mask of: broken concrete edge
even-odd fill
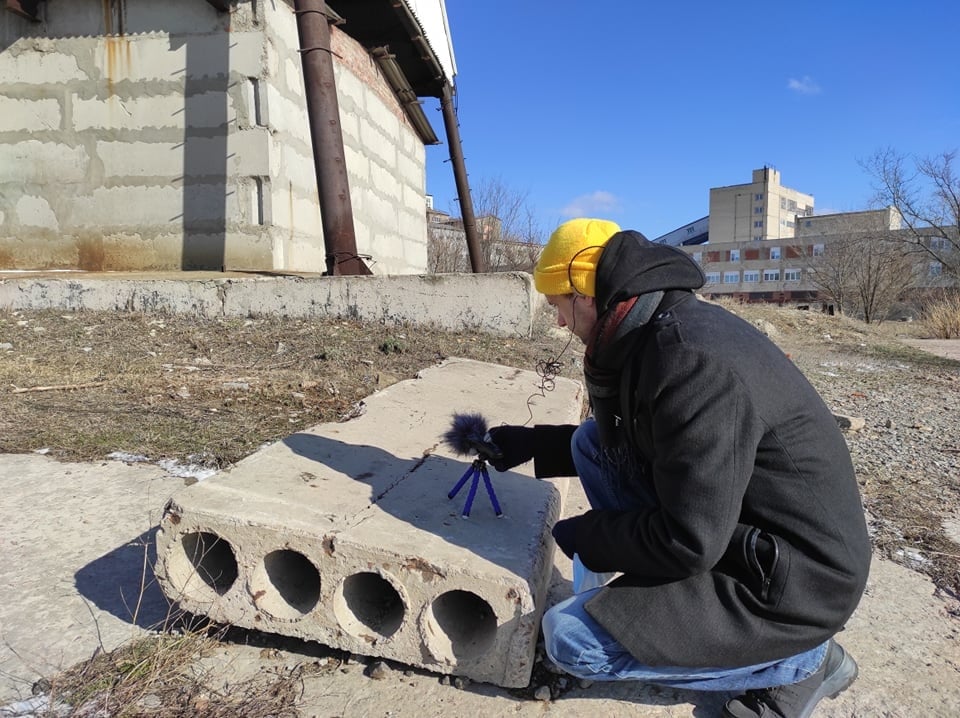
[[[293,318],[336,318],[378,322],[390,325],[421,325],[453,331],[472,330],[507,336],[530,337],[541,298],[534,288],[531,275],[521,272],[482,274],[399,275],[362,277],[338,277],[265,276],[192,279],[188,272],[179,277],[112,277],[108,274],[60,277],[26,277],[0,278],[0,310],[118,311],[188,315],[209,318],[282,316]]]

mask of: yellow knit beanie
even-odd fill
[[[595,296],[595,272],[604,246],[611,237],[622,229],[616,224],[607,220],[587,218],[576,218],[563,223],[554,231],[542,252],[534,271],[534,280],[537,291],[546,295],[561,295],[576,292],[588,296]]]

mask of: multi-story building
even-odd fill
[[[901,229],[901,216],[894,207],[883,209],[798,218],[795,237],[765,241],[711,242],[702,245],[681,247],[702,267],[707,281],[701,292],[706,296],[713,298],[728,296],[740,301],[761,301],[782,303],[810,303],[820,299],[818,288],[812,280],[810,266],[824,259],[828,261],[832,246],[848,238],[892,238],[909,230]],[[924,287],[943,285],[942,267],[928,255],[918,253],[915,269],[917,282]],[[938,249],[936,236],[922,240],[929,248]]]
[[[812,216],[814,209],[814,196],[780,185],[780,171],[770,167],[753,170],[751,183],[709,189],[709,237],[711,242],[742,242],[784,239],[795,236],[797,218]]]
[[[895,208],[814,216],[814,197],[781,185],[779,170],[766,167],[752,171],[752,183],[710,188],[710,213],[652,241],[678,246],[701,265],[707,279],[701,293],[712,298],[726,296],[742,301],[761,301],[783,303],[813,303],[822,299],[812,271],[820,261],[830,261],[831,244],[837,249],[846,239],[863,238],[890,239],[909,230],[902,229],[902,217]],[[913,272],[918,285],[926,287],[944,286],[947,281],[934,254],[918,252]],[[934,253],[943,251],[946,240],[936,237],[920,239]]]

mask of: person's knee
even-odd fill
[[[544,650],[548,658],[554,665],[573,676],[581,678],[587,677],[590,672],[577,660],[581,647],[570,640],[576,633],[572,626],[563,626],[567,621],[567,616],[562,612],[555,610],[550,610],[545,613],[542,623],[544,640]]]

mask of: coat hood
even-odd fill
[[[685,252],[670,245],[651,243],[641,232],[626,230],[614,234],[607,243],[597,266],[596,285],[597,314],[601,316],[611,307],[624,300],[652,292],[671,289],[692,290],[702,287],[705,282],[705,277],[701,269]]]

